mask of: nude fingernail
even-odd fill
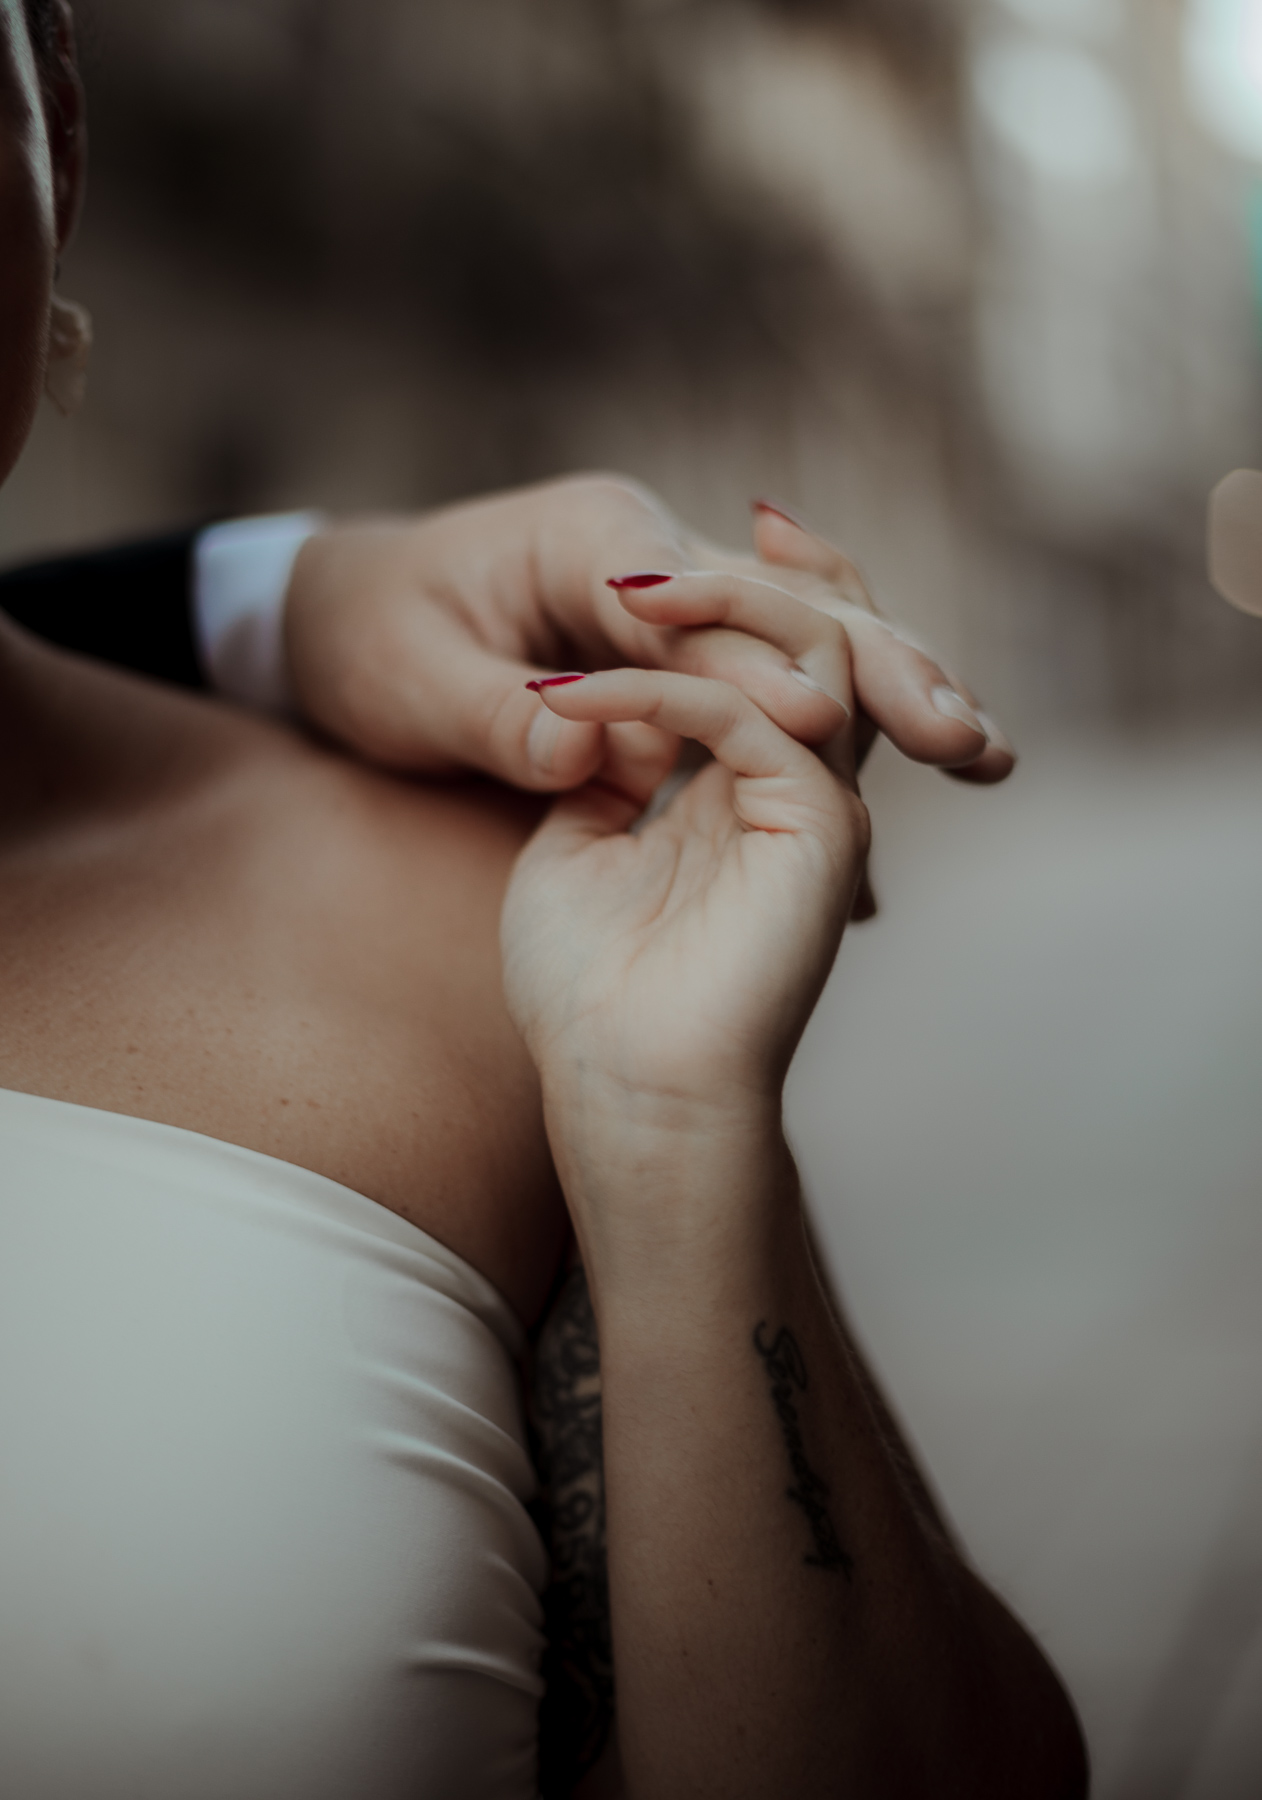
[[[548,677],[533,679],[524,684],[529,691],[538,693],[547,688],[571,684],[586,679],[585,673],[579,672],[568,672]]]
[[[790,676],[808,690],[823,694],[841,708],[848,719],[851,715],[851,708],[828,688],[816,680],[804,669],[799,665],[794,665],[789,671]]]
[[[531,724],[527,739],[527,755],[532,765],[542,774],[550,773],[563,721],[545,707],[541,707]]]
[[[1005,734],[988,713],[979,709],[976,715],[984,730],[989,744],[1010,755],[1015,754],[1012,744]]]
[[[960,694],[946,684],[932,688],[930,697],[935,710],[942,716],[964,724],[984,738],[988,736],[976,712]]]

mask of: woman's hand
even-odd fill
[[[694,676],[632,669],[569,678],[540,691],[556,717],[634,733],[642,772],[677,736],[699,739],[715,756],[661,816],[629,832],[651,784],[621,790],[596,781],[559,800],[517,862],[501,924],[508,1003],[541,1070],[549,1135],[582,1254],[598,1328],[612,1654],[597,1669],[606,1689],[617,1672],[617,1763],[627,1800],[831,1800],[844,1793],[884,1800],[929,1800],[947,1791],[985,1800],[1079,1800],[1086,1790],[1082,1745],[1070,1705],[1033,1643],[960,1560],[821,1288],[804,1229],[796,1173],[779,1128],[780,1089],[788,1061],[835,954],[867,848],[867,818],[854,787],[852,732],[844,724],[820,756],[801,746],[735,686]],[[840,710],[849,688],[841,656],[823,671]]]
[[[877,728],[913,759],[942,766],[975,781],[1001,781],[1014,764],[1011,751],[957,692],[936,662],[879,621],[854,566],[830,545],[770,506],[755,507],[754,556],[726,552],[685,529],[651,492],[618,477],[574,477],[441,510],[418,519],[348,522],[319,532],[300,552],[287,597],[285,623],[289,670],[299,707],[310,721],[371,760],[420,773],[475,768],[527,789],[551,793],[577,787],[619,759],[622,727],[541,711],[523,687],[528,677],[567,668],[593,670],[633,664],[737,682],[788,732],[804,743],[819,743],[836,729],[828,701],[807,684],[846,634],[852,651],[861,753]],[[796,625],[786,639],[777,629],[777,600],[813,616],[814,634]],[[712,576],[737,577],[745,599],[739,618],[727,612],[733,584]],[[636,576],[674,577],[651,586],[615,585]]]
[[[633,836],[629,830],[653,786],[651,775],[633,792],[594,783],[559,801],[519,859],[502,915],[506,987],[511,1010],[539,1066],[550,1113],[565,1115],[562,1156],[573,1153],[579,1118],[604,1120],[604,1134],[706,1130],[727,1134],[778,1128],[780,1088],[794,1047],[832,965],[868,849],[868,820],[853,783],[852,746],[844,728],[828,752],[839,773],[777,726],[749,697],[725,683],[661,671],[618,670],[542,687],[540,698],[551,713],[570,722],[622,726],[649,740],[640,762],[652,766],[652,739],[696,738],[714,757],[662,814]],[[849,691],[844,656],[824,671],[834,692]]]

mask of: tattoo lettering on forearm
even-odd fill
[[[544,1663],[546,1690],[540,1717],[540,1791],[545,1800],[561,1800],[599,1758],[609,1738],[614,1716],[614,1682],[606,1551],[601,1374],[596,1324],[584,1271],[577,1265],[562,1283],[535,1345],[528,1385],[528,1408],[533,1453],[541,1485],[534,1511],[551,1557],[551,1579],[544,1597],[546,1644]]]
[[[770,1343],[765,1341],[766,1321],[760,1321],[753,1334],[753,1344],[766,1369],[771,1386],[771,1396],[780,1423],[795,1483],[786,1491],[787,1497],[805,1513],[814,1541],[814,1551],[803,1558],[806,1565],[843,1573],[849,1581],[855,1564],[842,1546],[828,1508],[829,1486],[811,1467],[806,1452],[800,1418],[793,1397],[808,1388],[808,1375],[800,1347],[790,1328],[784,1326]]]

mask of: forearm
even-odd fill
[[[1049,1670],[1020,1629],[961,1563],[912,1483],[904,1479],[864,1377],[817,1280],[802,1224],[793,1164],[778,1139],[729,1143],[725,1153],[673,1133],[652,1151],[562,1158],[584,1244],[601,1336],[611,1609],[623,1763],[630,1795],[861,1795],[1067,1796],[1082,1788],[1080,1753],[1072,1714]]]

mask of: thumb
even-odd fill
[[[569,676],[537,668],[488,650],[478,639],[456,627],[446,642],[442,705],[446,710],[444,740],[463,762],[522,789],[537,792],[566,792],[598,777],[602,785],[624,796],[638,813],[674,765],[679,739],[644,723],[579,721],[563,717],[541,702],[540,688],[564,687]]]
[[[542,707],[527,684],[555,674],[491,650],[457,621],[432,622],[426,649],[432,675],[423,696],[417,688],[416,701],[426,706],[428,736],[445,745],[455,766],[473,767],[528,792],[557,792],[580,786],[600,768],[607,755],[606,729],[602,724],[566,720]],[[434,669],[442,669],[441,683],[431,680]]]

